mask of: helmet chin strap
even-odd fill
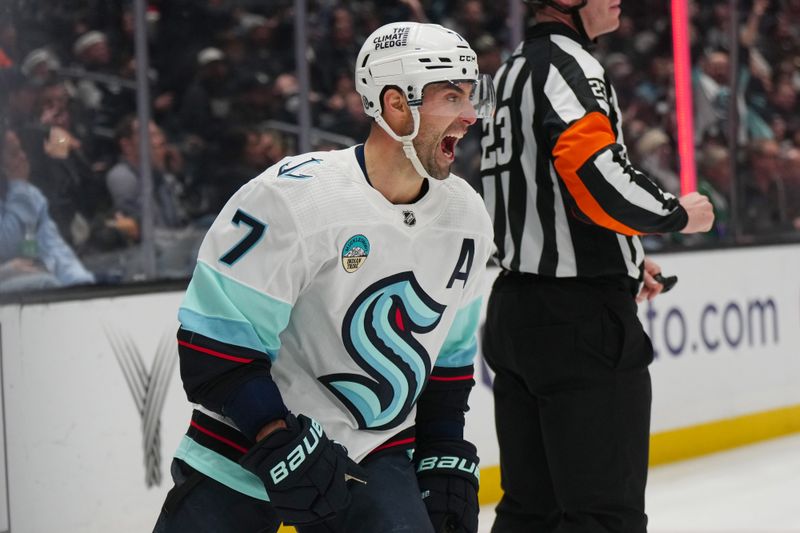
[[[395,140],[402,144],[404,153],[411,163],[416,172],[422,177],[433,179],[424,168],[413,145],[413,141],[418,133],[420,125],[419,111],[417,106],[409,106],[412,115],[413,127],[413,133],[403,136],[397,135],[385,121],[381,115],[375,116],[375,121]]]

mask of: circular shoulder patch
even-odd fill
[[[368,239],[361,233],[350,238],[345,244],[342,250],[342,265],[346,272],[351,273],[360,268],[366,260],[370,252],[370,244]]]

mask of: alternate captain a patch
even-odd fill
[[[346,272],[351,273],[359,269],[365,262],[370,252],[370,244],[368,239],[361,233],[350,238],[345,244],[342,251],[342,265]]]

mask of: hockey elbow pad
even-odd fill
[[[438,440],[430,443],[425,443],[414,452],[414,462],[421,495],[436,533],[477,533],[479,506],[478,501],[479,475],[478,462],[475,445],[463,440]]]
[[[317,421],[303,415],[296,416],[289,414],[286,419],[287,428],[275,431],[254,445],[240,461],[242,466],[256,475],[263,481],[271,504],[282,521],[288,525],[309,525],[327,520],[349,505],[351,497],[347,483],[348,478],[366,483],[366,474],[360,466],[349,458],[344,447],[328,438]]]

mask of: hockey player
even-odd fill
[[[491,224],[479,196],[462,180],[449,174],[458,141],[477,118],[492,114],[492,82],[478,73],[475,53],[458,34],[433,24],[396,23],[380,27],[366,40],[358,56],[355,79],[366,113],[376,120],[365,144],[338,151],[309,153],[284,159],[240,189],[222,210],[202,244],[194,274],[180,309],[178,338],[182,379],[188,398],[197,405],[172,467],[175,486],[167,497],[155,530],[159,532],[275,532],[281,520],[302,532],[477,532],[478,457],[474,446],[463,438],[464,414],[473,377],[482,277],[493,247]]]

